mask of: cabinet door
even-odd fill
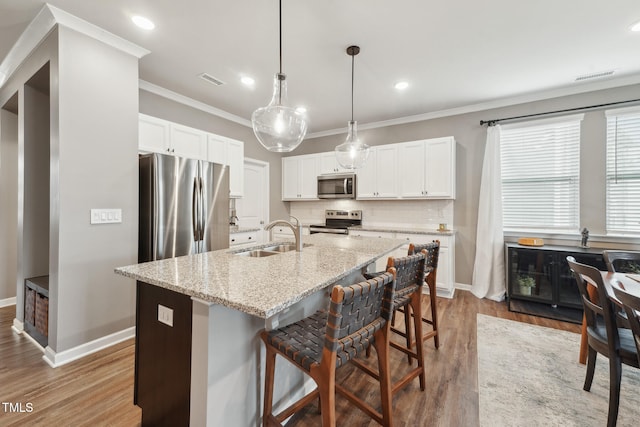
[[[510,298],[516,298],[536,300],[553,304],[555,300],[553,288],[554,276],[553,268],[554,262],[554,253],[550,251],[517,248],[517,251],[510,247],[508,260],[509,264],[509,294]]]
[[[299,187],[299,198],[309,200],[317,199],[317,157],[314,155],[310,155],[306,156],[301,156],[299,159],[298,171]]]
[[[207,161],[207,134],[203,131],[188,127],[172,123],[170,127],[171,135],[170,139],[171,141],[172,151],[176,156]]]
[[[170,137],[169,122],[142,114],[139,114],[139,139],[138,143],[140,151],[147,152],[154,152],[166,154],[170,152],[170,145],[169,141]]]
[[[339,165],[335,156],[335,152],[329,152],[325,153],[320,153],[319,158],[319,174],[329,174],[341,172],[340,171]]]
[[[372,148],[369,158],[364,166],[356,171],[357,177],[356,195],[357,199],[371,199],[377,197],[376,192],[377,192],[376,185],[376,151]]]
[[[207,134],[207,149],[208,161],[210,162],[227,165],[229,164],[228,159],[228,151],[227,146],[228,144],[226,140],[217,136],[213,134]]]
[[[387,146],[381,146],[376,148],[375,163],[374,161],[375,167],[376,193],[378,198],[398,198],[397,183],[397,147],[394,145],[389,145]]]
[[[230,171],[229,170],[230,178],[230,196],[236,198],[241,198],[244,194],[244,144],[242,141],[228,140],[227,151],[228,155],[227,158]]]
[[[452,138],[440,138],[435,140],[430,140],[426,142],[426,153],[424,170],[426,174],[426,196],[430,198],[455,198],[455,140]]]
[[[295,200],[299,197],[298,188],[298,159],[295,157],[286,157],[282,159],[282,200]]]
[[[402,198],[416,198],[425,197],[425,141],[417,141],[407,143],[400,144],[398,151],[399,160],[398,163],[400,165],[398,175],[399,187],[399,193]]]

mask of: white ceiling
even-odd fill
[[[283,0],[283,70],[288,77],[290,105],[308,107],[311,134],[319,135],[346,128],[351,112],[351,61],[344,49],[354,43],[362,48],[355,61],[355,117],[361,128],[414,116],[424,117],[446,110],[460,111],[552,96],[640,82],[640,32],[632,33],[629,26],[640,20],[640,0],[540,0],[524,2],[509,0],[393,0]],[[140,61],[140,79],[186,96],[248,121],[254,109],[266,105],[271,97],[273,75],[278,69],[278,0],[108,0],[52,0],[48,3],[152,51]],[[4,58],[26,26],[45,3],[40,0],[0,0],[0,58]],[[134,13],[146,16],[155,22],[157,28],[149,33],[134,26],[129,19]],[[614,76],[576,83],[577,76],[615,69]],[[197,78],[204,71],[227,83],[219,88]],[[251,90],[238,81],[242,75],[252,76],[257,83]],[[401,93],[392,87],[399,80],[409,81],[410,87]]]

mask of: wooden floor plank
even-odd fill
[[[0,308],[0,401],[33,405],[32,413],[6,413],[0,405],[0,426],[46,425],[101,426],[140,426],[141,412],[133,403],[134,342],[129,340],[58,368],[50,368],[42,358],[42,352],[23,336],[15,334],[11,329],[15,313],[15,307]],[[509,312],[505,304],[476,298],[468,292],[458,291],[454,299],[438,298],[438,306],[441,347],[436,351],[431,340],[425,344],[426,390],[421,393],[417,379],[394,397],[394,417],[396,426],[462,426],[467,427],[478,426],[478,405],[476,315],[480,313],[579,333],[578,325]],[[376,382],[351,365],[339,370],[338,380],[374,405],[379,399]],[[377,426],[367,416],[350,405],[343,399],[337,398],[337,420],[339,426]],[[288,425],[295,427],[320,426],[320,418],[314,403],[296,416]],[[391,350],[393,375],[398,378],[408,366],[403,353]],[[429,313],[429,298],[423,298],[423,313]],[[375,364],[375,351],[368,362]],[[285,363],[279,358],[277,363]]]

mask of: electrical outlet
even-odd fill
[[[158,304],[158,321],[171,327],[173,327],[173,310],[160,304]]]

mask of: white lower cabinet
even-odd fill
[[[455,236],[451,235],[444,235],[384,232],[361,230],[350,230],[349,235],[354,236],[405,239],[407,243],[389,255],[395,257],[402,257],[407,255],[408,249],[410,243],[419,244],[429,243],[435,240],[440,240],[440,247],[436,283],[438,296],[452,298],[455,290],[454,283],[454,258]],[[385,271],[388,257],[383,257],[376,262],[375,271]],[[425,287],[425,291],[429,290]]]
[[[245,232],[231,233],[229,236],[229,246],[231,247],[244,244],[251,243],[261,243],[259,240],[258,231],[248,231],[250,232]]]

